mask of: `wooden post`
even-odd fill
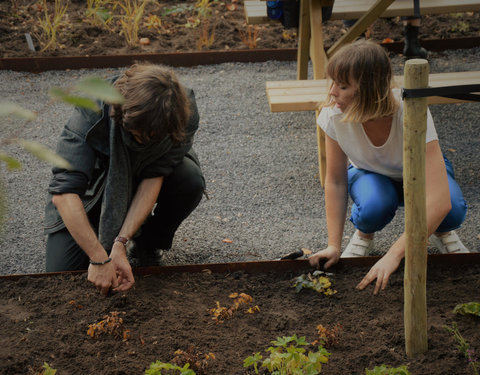
[[[404,167],[403,174],[405,209],[405,262],[404,285],[404,316],[406,353],[408,357],[413,357],[418,354],[426,352],[428,348],[427,335],[426,290],[427,252],[426,198],[425,177],[425,164],[427,109],[427,98],[407,98],[404,102],[404,114],[403,157]],[[406,62],[404,72],[404,87],[407,89],[424,88],[428,86],[429,65],[427,61],[422,59],[414,59]]]

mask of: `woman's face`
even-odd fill
[[[345,84],[333,81],[332,85],[330,89],[330,95],[334,98],[335,102],[335,106],[344,112],[347,107],[352,103],[356,90],[356,86],[349,84]]]

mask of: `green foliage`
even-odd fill
[[[322,364],[327,363],[329,354],[322,346],[318,346],[318,351],[309,351],[308,354],[304,347],[311,344],[305,341],[305,337],[298,338],[294,335],[290,337],[279,337],[270,343],[274,345],[265,350],[271,354],[263,360],[263,356],[258,352],[251,356],[247,357],[244,361],[244,367],[254,366],[255,373],[258,374],[258,366],[261,362],[261,367],[266,368],[271,374],[280,375],[313,375],[320,374],[322,369]]]
[[[27,121],[31,121],[35,119],[36,115],[34,112],[24,108],[14,103],[8,102],[0,102],[0,117],[9,117],[11,116],[26,120]]]
[[[479,316],[480,318],[480,303],[478,302],[468,302],[470,303],[458,304],[453,310],[453,312],[458,314],[465,315],[469,314]]]
[[[61,26],[67,10],[69,4],[62,5],[63,1],[61,0],[54,0],[54,9],[52,13],[49,12],[46,0],[43,0],[44,17],[37,19],[41,29],[41,33],[38,37],[39,41],[43,45],[42,52],[48,50],[55,50],[57,45],[57,34]]]
[[[295,279],[293,287],[295,287],[298,294],[302,289],[307,288],[312,289],[318,292],[318,293],[322,293],[328,296],[335,294],[337,291],[330,288],[332,284],[328,277],[333,275],[319,270],[318,270],[311,273],[301,275]]]
[[[57,370],[52,368],[45,362],[43,366],[44,370],[42,373],[42,375],[55,375],[57,371]]]
[[[459,331],[456,323],[452,323],[452,327],[445,325],[444,328],[448,331],[453,334],[454,337],[457,342],[457,347],[459,351],[463,354],[467,361],[469,365],[472,369],[475,375],[479,375],[480,365],[474,349],[471,349],[469,344],[464,338]]]
[[[182,4],[180,5],[175,5],[171,7],[164,7],[162,11],[161,16],[166,16],[172,14],[179,14],[184,13],[188,11],[190,11],[194,8],[192,5]]]
[[[193,370],[189,369],[189,363],[185,364],[182,368],[176,365],[168,363],[164,363],[160,361],[155,361],[157,362],[152,363],[149,368],[145,371],[145,375],[159,375],[164,374],[171,373],[170,370],[173,371],[179,371],[179,375],[195,375],[195,372]],[[169,372],[162,372],[162,370],[166,370]]]
[[[27,151],[39,159],[61,168],[70,169],[71,165],[67,161],[45,146],[37,142],[20,139],[14,141]]]
[[[410,373],[407,368],[407,366],[402,366],[395,368],[392,367],[384,364],[383,364],[379,366],[376,366],[373,370],[365,369],[365,375],[409,375]]]

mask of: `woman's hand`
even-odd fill
[[[326,260],[324,267],[324,269],[327,269],[333,265],[337,263],[340,257],[340,248],[339,248],[330,244],[327,248],[316,253],[309,257],[309,262],[312,267],[320,268],[320,260]]]
[[[375,285],[374,292],[375,295],[381,290],[385,289],[388,283],[389,278],[393,272],[397,269],[401,261],[402,257],[398,257],[390,251],[389,251],[373,266],[367,274],[357,286],[357,289],[362,290],[376,279],[377,280]]]

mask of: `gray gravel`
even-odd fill
[[[296,62],[269,61],[264,63],[233,63],[176,69],[181,81],[195,90],[201,119],[195,147],[203,164],[210,200],[204,200],[178,230],[172,250],[167,257],[168,264],[272,260],[299,248],[322,249],[327,243],[323,192],[318,179],[315,127],[313,112],[270,113],[265,93],[265,80],[296,79]],[[42,231],[43,210],[46,188],[50,179],[50,167],[14,146],[1,146],[10,154],[22,161],[23,170],[7,172],[3,165],[0,170],[8,196],[8,212],[3,237],[0,241],[0,275],[44,272],[44,239]],[[2,121],[1,138],[16,136],[41,142],[54,148],[58,134],[71,113],[71,108],[59,103],[49,104],[48,89],[53,86],[67,86],[86,75],[107,77],[123,69],[102,69],[98,70],[54,71],[37,74],[0,71],[0,96],[39,113],[39,119],[25,126],[17,120]],[[457,178],[469,205],[469,211],[464,225],[458,232],[468,248],[479,250],[480,223],[479,219],[480,199],[478,177],[480,140],[478,103],[455,105],[437,105],[431,107],[443,150],[454,164]],[[480,48],[431,54],[431,72],[480,70]],[[403,209],[400,209],[394,221],[376,236],[376,253],[383,253],[403,230]],[[396,74],[403,74],[403,58],[393,56]],[[347,222],[344,243],[353,232],[353,226]],[[222,242],[228,238],[232,243]]]

